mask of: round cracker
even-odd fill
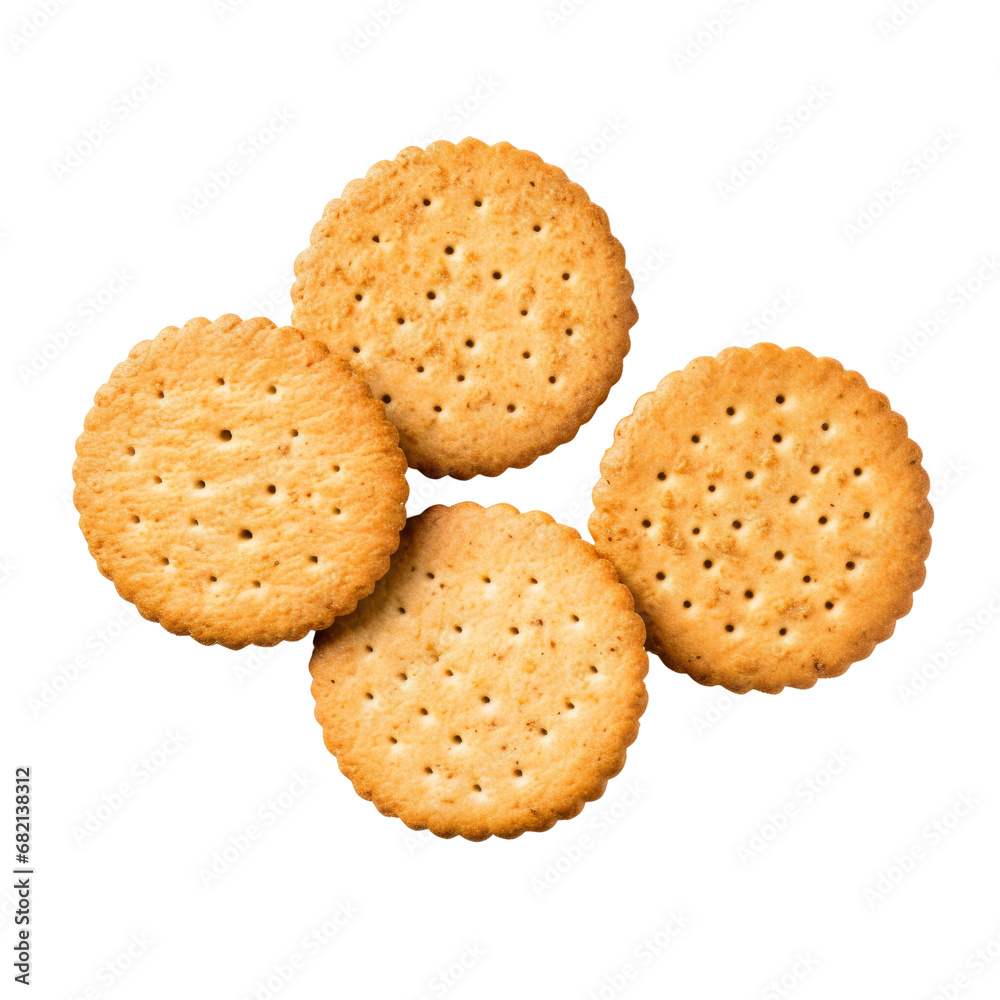
[[[327,746],[360,795],[413,828],[475,840],[545,830],[602,795],[608,780],[620,771],[646,705],[644,630],[627,589],[618,582],[613,567],[573,530],[536,511],[523,514],[505,503],[485,509],[472,502],[451,507],[435,506],[409,520],[388,573],[353,614],[317,636],[311,666],[316,712]]]
[[[558,168],[505,142],[492,146],[468,139],[403,149],[394,162],[383,161],[345,188],[342,198],[330,202],[295,265],[293,324],[317,336],[362,372],[400,430],[401,445],[410,464],[431,477],[495,476],[508,467],[523,467],[571,438],[593,415],[619,377],[637,313],[631,299],[633,287],[621,245],[611,234],[606,213]]]
[[[761,344],[750,349],[730,348],[716,358],[702,357],[663,379],[617,427],[614,442],[602,461],[589,527],[599,552],[611,560],[633,593],[647,629],[647,647],[672,668],[704,684],[720,684],[735,692],[811,687],[818,678],[839,675],[890,636],[924,579],[933,516],[919,447],[907,437],[906,421],[857,373],[800,349]]]
[[[335,616],[350,613],[386,570],[405,519],[406,467],[395,429],[360,378],[319,343],[291,327],[278,328],[268,320],[225,315],[212,323],[202,317],[137,345],[97,394],[77,444],[74,499],[91,553],[122,596],[169,631],[236,649],[250,643],[268,646],[329,625]]]

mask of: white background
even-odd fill
[[[34,778],[34,982],[39,997],[591,997],[979,997],[1000,992],[1000,791],[997,787],[1000,577],[997,555],[997,360],[999,251],[998,6],[988,0],[908,0],[892,26],[893,0],[649,3],[591,0],[553,16],[557,0],[396,0],[384,26],[369,21],[389,0],[71,1],[28,39],[22,18],[46,19],[38,2],[7,0],[0,15],[2,363],[3,466],[0,531],[3,775],[30,763]],[[532,148],[585,185],[627,248],[640,315],[622,380],[578,438],[526,469],[488,480],[430,482],[411,472],[411,511],[464,499],[543,509],[584,531],[600,457],[637,397],[695,356],[763,338],[837,357],[887,394],[924,450],[936,514],[927,582],[892,639],[842,677],[803,691],[733,697],[650,663],[648,709],[626,767],[601,800],[545,834],[474,844],[415,835],[356,796],[324,747],[309,692],[309,639],[256,655],[204,647],[136,619],[91,562],[70,502],[73,447],[94,392],[132,345],[168,325],[233,311],[288,322],[292,263],[328,198],[403,145],[468,135]],[[252,824],[262,835],[209,886],[198,875]],[[5,984],[11,975],[12,894],[5,876],[0,891]],[[641,942],[667,926],[672,912],[685,925],[654,958]],[[104,118],[111,126],[87,156],[86,135]],[[354,53],[346,48],[366,21],[375,37]],[[220,192],[210,185],[231,160],[239,169]],[[269,808],[304,773],[308,789]],[[330,939],[340,904],[355,915]],[[3,805],[3,830],[12,830],[12,787]],[[2,868],[13,867],[13,841],[3,837]],[[940,310],[934,337],[920,330]]]

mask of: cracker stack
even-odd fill
[[[261,319],[196,319],[138,344],[98,392],[77,446],[75,499],[84,535],[99,568],[144,617],[203,643],[271,645],[316,631],[311,687],[326,743],[359,795],[413,828],[476,840],[542,830],[577,814],[623,766],[646,704],[647,649],[701,683],[774,692],[838,675],[889,637],[923,581],[932,517],[920,451],[885,397],[831,359],[765,344],[695,360],[639,400],[603,458],[590,525],[596,548],[546,514],[471,503],[432,508],[406,521],[406,462],[427,475],[465,479],[525,466],[575,435],[619,379],[636,315],[624,253],[601,210],[562,171],[527,151],[470,140],[404,149],[331,200],[297,261],[292,328]]]

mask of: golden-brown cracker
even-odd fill
[[[811,687],[818,678],[839,675],[890,636],[924,579],[933,516],[919,447],[907,437],[906,421],[857,373],[802,349],[760,344],[750,349],[730,348],[716,358],[702,357],[663,379],[617,427],[614,442],[603,458],[589,526],[599,552],[611,560],[633,593],[647,629],[647,647],[671,667],[705,684],[720,684],[735,692]]]
[[[91,553],[122,596],[169,631],[234,648],[298,638],[353,610],[387,568],[405,520],[406,467],[395,429],[361,379],[318,342],[289,327],[278,328],[268,320],[225,315],[214,322],[198,318],[137,345],[97,393],[77,445],[74,499]]]
[[[410,464],[430,477],[496,475],[509,467],[523,467],[571,438],[594,413],[619,378],[637,313],[631,299],[633,285],[620,244],[611,234],[606,213],[558,168],[505,142],[490,146],[473,139],[405,148],[393,162],[382,161],[330,203],[295,265],[293,324],[317,336],[364,375],[400,431],[401,445]]]
[[[545,830],[603,794],[607,781],[621,770],[646,704],[644,630],[627,589],[619,583],[611,565],[574,531],[540,512],[520,513],[512,506],[463,503],[453,507],[436,506],[409,520],[387,574],[353,614],[317,636],[311,666],[316,712],[327,746],[360,796],[372,800],[381,812],[443,837],[458,835],[474,840]]]

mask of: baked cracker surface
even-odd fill
[[[647,647],[672,668],[704,684],[720,684],[735,692],[811,687],[819,678],[838,676],[890,636],[924,579],[933,517],[920,447],[908,438],[906,421],[857,373],[802,349],[761,344],[696,359],[639,399],[632,414],[621,421],[603,459],[589,526],[598,551],[612,561],[634,595],[647,629]]]
[[[361,379],[318,342],[290,327],[278,328],[268,320],[225,315],[212,323],[202,317],[137,345],[97,393],[77,445],[74,499],[89,548],[102,572],[143,616],[176,633],[234,648],[300,638],[353,610],[387,568],[405,520],[406,467],[395,429]]]
[[[609,564],[573,530],[538,512],[522,513],[505,504],[485,508],[463,502],[455,507],[436,506],[409,520],[388,573],[353,614],[317,635],[311,666],[316,712],[327,746],[360,795],[413,828],[476,840],[546,830],[602,795],[608,780],[620,771],[646,705],[644,631],[630,595]]]
[[[292,323],[318,337],[364,375],[400,431],[400,442],[410,464],[430,477],[496,475],[509,467],[523,467],[571,438],[594,413],[620,376],[636,314],[623,248],[610,232],[607,215],[560,169],[508,143],[489,144],[467,139],[404,149],[394,161],[381,161],[330,203],[312,232],[311,245],[296,258]]]

